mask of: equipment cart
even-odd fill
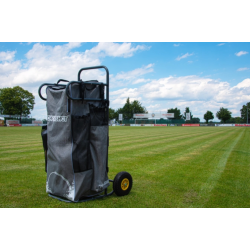
[[[41,85],[38,91],[40,98],[46,101],[47,111],[47,126],[42,126],[42,135],[45,157],[45,169],[47,173],[46,192],[52,197],[69,202],[81,202],[111,195],[115,192],[119,196],[127,195],[130,191],[132,187],[132,176],[127,172],[119,172],[113,181],[108,178],[108,171],[109,121],[109,72],[106,66],[96,66],[79,69],[77,81],[58,80],[56,84],[45,83]],[[96,80],[82,81],[80,76],[82,71],[94,69],[105,69],[106,73],[106,83],[100,82]],[[46,85],[46,90],[47,98],[42,97],[41,90]],[[113,182],[113,189],[109,194],[107,189],[111,182]],[[59,83],[67,81],[67,85]]]

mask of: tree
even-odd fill
[[[131,103],[133,114],[138,113],[147,113],[147,112],[146,108],[142,106],[142,104],[137,100],[135,100]]]
[[[3,109],[4,111],[1,101],[0,103],[0,114],[3,114]]]
[[[167,118],[172,120],[181,119],[182,118],[181,111],[179,109],[175,108],[176,109],[170,108],[172,109],[168,109],[168,113],[174,113],[174,118]]]
[[[216,113],[216,117],[220,120],[225,123],[225,122],[231,118],[231,114],[233,114],[226,108],[221,107],[219,111]]]
[[[200,118],[196,117],[193,117],[190,121],[190,123],[195,124],[196,123],[200,123]]]
[[[117,117],[119,113],[120,114],[123,114],[123,118],[125,119],[129,119],[133,118],[133,114],[136,113],[147,113],[147,112],[146,108],[142,106],[142,105],[139,101],[135,100],[132,102],[130,102],[129,97],[128,97],[124,106],[122,107],[124,108],[119,108],[117,111]]]
[[[186,114],[189,113],[190,113],[190,122],[192,120],[193,116],[192,117],[191,112],[189,108],[190,107],[186,107],[185,111],[184,112],[183,119],[187,120],[186,119]]]
[[[211,111],[207,111],[204,115],[204,121],[205,119],[207,124],[209,120],[213,120],[214,118],[214,116],[212,112]]]
[[[118,115],[117,111],[113,110],[115,109],[109,108],[109,120],[118,119]]]
[[[3,107],[1,101],[0,102],[0,114],[3,114]],[[1,93],[2,89],[0,89],[0,95],[1,97]]]
[[[3,113],[5,114],[12,115],[20,115],[20,120],[23,114],[24,115],[28,115],[33,108],[35,103],[34,100],[35,98],[32,93],[29,92],[18,86],[11,88],[5,88],[1,89],[0,94],[0,101],[3,109]]]
[[[243,121],[241,117],[231,117],[230,119],[225,122],[228,123],[235,123],[236,124],[244,122]]]
[[[243,121],[243,122],[250,123],[250,102],[246,103],[246,105],[243,105],[241,111],[240,109],[241,113],[241,117]],[[248,122],[247,120],[248,117]]]

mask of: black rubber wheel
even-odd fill
[[[124,172],[119,172],[115,177],[113,184],[113,189],[117,196],[123,196],[129,194],[130,191],[132,187],[132,177],[128,172],[122,171]]]

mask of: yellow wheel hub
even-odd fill
[[[129,180],[126,178],[124,178],[121,183],[121,189],[124,191],[128,189],[129,185]]]

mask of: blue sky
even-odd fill
[[[199,117],[203,121],[203,115],[208,110],[216,114],[220,107],[228,108],[232,112],[232,116],[240,116],[240,110],[243,104],[250,101],[250,43],[244,42],[137,42],[114,43],[110,42],[90,43],[34,43],[0,42],[0,88],[20,86],[34,94],[36,103],[31,115],[37,119],[46,119],[46,103],[38,97],[37,90],[42,83],[53,83],[62,78],[76,81],[79,68],[100,65],[104,65],[108,67],[110,74],[110,97],[111,103],[110,107],[116,109],[123,106],[127,97],[141,102],[149,112],[165,111],[169,108],[178,108],[183,112],[185,107],[189,107],[195,117]],[[83,79],[96,79],[104,81],[104,71],[90,71]]]

